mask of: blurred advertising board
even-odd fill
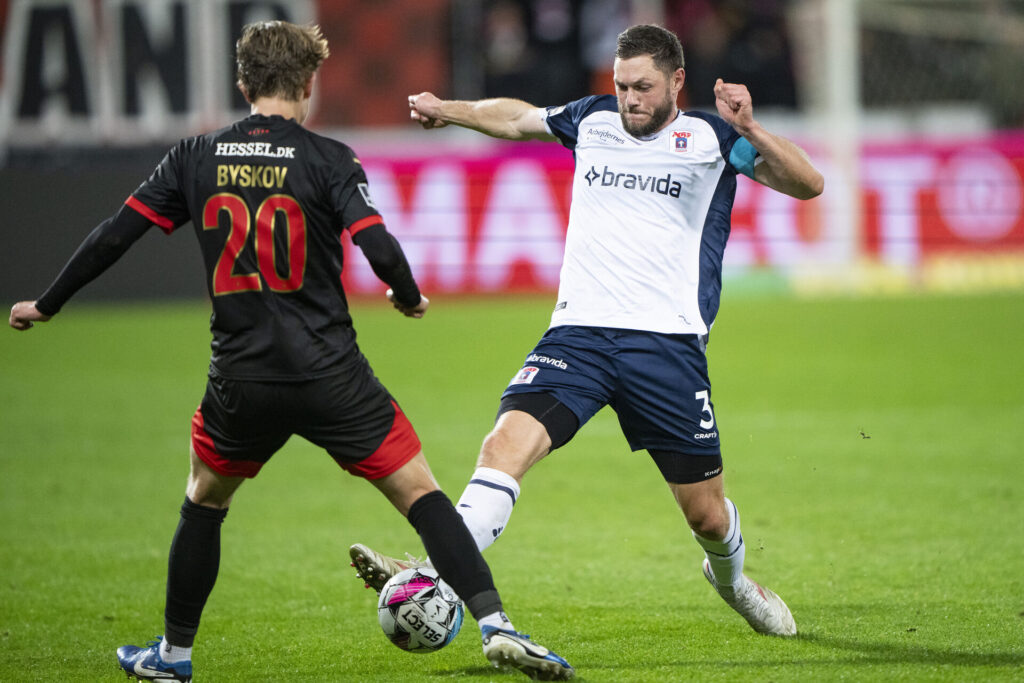
[[[405,95],[429,89],[445,97],[451,82],[445,0],[392,0],[386,3],[315,0],[0,0],[3,45],[0,56],[0,163],[6,211],[30,219],[58,180],[82,199],[66,213],[103,217],[132,186],[88,155],[168,146],[179,138],[217,128],[248,112],[234,85],[233,46],[243,24],[268,19],[321,23],[333,53],[321,69],[308,126],[345,140],[359,152],[371,181],[371,190],[389,228],[399,237],[426,292],[546,291],[556,288],[571,194],[573,154],[555,144],[512,144],[422,131],[409,123]],[[738,286],[790,288],[802,292],[1024,288],[1024,131],[981,137],[960,135],[954,128],[947,137],[867,143],[860,153],[858,189],[853,193],[838,191],[846,181],[809,140],[803,140],[827,178],[824,195],[801,203],[740,177],[725,261],[725,276]],[[380,285],[356,249],[345,275],[349,292],[378,292]],[[35,156],[55,160],[66,177],[57,178],[53,170],[30,175],[11,161]],[[51,241],[58,231],[80,229],[61,214],[47,223]],[[0,280],[25,276],[12,264]]]
[[[835,179],[826,160],[815,160],[827,177],[823,196],[802,203],[740,177],[725,260],[726,279],[767,272],[778,274],[783,285],[802,290],[994,287],[1024,287],[1024,132],[977,140],[879,144],[866,147],[860,160],[862,229],[855,235],[837,234],[831,217],[844,210],[828,186]],[[551,143],[500,143],[457,154],[421,135],[425,146],[411,145],[398,149],[355,144],[369,176],[371,191],[389,229],[399,238],[426,291],[481,292],[555,289],[570,201],[574,164],[571,152]],[[347,289],[353,292],[379,291],[381,285],[358,254],[347,266]]]

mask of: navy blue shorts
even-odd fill
[[[696,335],[668,334],[620,329],[576,326],[559,326],[549,329],[527,358],[521,370],[514,376],[503,395],[539,392],[552,395],[576,415],[580,427],[607,404],[614,409],[631,450],[655,450],[697,455],[720,455],[719,435],[714,415],[703,340]]]

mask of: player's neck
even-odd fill
[[[298,101],[290,100],[274,97],[262,97],[251,103],[251,114],[257,114],[265,116],[280,116],[286,119],[293,119],[301,124],[308,110],[305,101]]]

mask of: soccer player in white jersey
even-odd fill
[[[429,129],[455,124],[499,138],[557,140],[574,152],[576,162],[571,208],[558,296],[549,328],[503,393],[496,424],[483,443],[475,471],[457,507],[482,550],[491,544],[508,522],[524,476],[531,466],[567,441],[605,404],[614,408],[631,449],[646,449],[658,466],[704,553],[703,574],[721,596],[759,633],[787,636],[797,633],[794,619],[782,599],[743,575],[744,547],[736,505],[724,495],[718,428],[712,404],[705,349],[719,303],[722,264],[738,173],[794,198],[809,199],[823,192],[823,178],[796,144],[765,130],[753,117],[751,96],[744,84],[715,83],[717,115],[679,111],[676,102],[685,77],[682,48],[674,33],[654,25],[637,25],[619,34],[614,65],[615,95],[591,96],[561,106],[540,108],[519,100],[444,101],[427,92],[409,97],[412,119]],[[350,551],[359,575],[377,590],[388,577],[407,565],[358,543]]]

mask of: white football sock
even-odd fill
[[[159,652],[161,659],[166,663],[171,664],[190,660],[192,647],[182,647],[170,645],[165,638],[161,641]]]
[[[737,509],[733,502],[726,497],[726,508],[730,516],[730,526],[723,541],[714,541],[703,537],[694,532],[693,536],[704,549],[713,574],[718,584],[729,586],[738,584],[741,580],[745,555],[745,547],[740,530],[740,520]]]
[[[514,631],[515,630],[512,624],[503,611],[498,611],[482,617],[478,622],[481,629],[485,626],[492,626],[506,630]]]
[[[470,481],[458,502],[456,508],[481,551],[490,546],[501,533],[508,522],[515,502],[520,494],[520,487],[513,477],[499,470],[479,466],[475,471]]]

